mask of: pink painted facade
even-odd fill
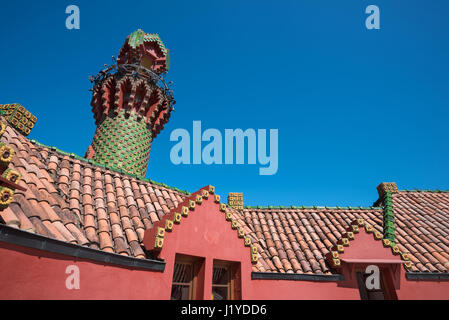
[[[175,225],[172,231],[165,234],[164,245],[159,255],[166,263],[165,271],[161,272],[125,267],[62,255],[2,242],[0,242],[0,284],[0,299],[170,299],[174,266],[176,254],[198,257],[203,262],[198,278],[198,299],[211,299],[212,291],[212,269],[214,260],[234,262],[240,269],[241,278],[239,285],[241,292],[240,299],[360,299],[360,294],[354,272],[370,264],[378,265],[384,274],[389,274],[395,297],[399,299],[449,299],[449,281],[419,281],[407,279],[399,256],[393,255],[390,249],[383,246],[382,241],[374,240],[373,235],[361,230],[340,255],[342,266],[338,272],[345,276],[344,281],[272,280],[251,279],[252,268],[250,248],[246,246],[218,206],[210,197],[184,217],[179,225]],[[70,290],[66,289],[66,268],[71,265],[78,266],[80,273],[80,290]]]

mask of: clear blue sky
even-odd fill
[[[164,130],[154,141],[150,157],[148,178],[191,191],[212,183],[224,198],[228,192],[243,192],[247,205],[371,205],[377,198],[376,186],[381,182],[396,181],[400,189],[449,189],[449,36],[449,1],[299,1],[98,1],[2,1],[0,5],[1,72],[0,85],[0,103],[20,102],[39,118],[30,136],[42,143],[83,156],[92,139],[95,128],[91,108],[88,76],[95,74],[117,54],[127,35],[139,28],[150,33],[158,33],[171,52],[171,69],[167,78],[174,81],[176,109]],[[177,128],[191,129],[193,120],[201,120],[204,129],[249,128],[279,129],[279,170],[275,176],[258,176],[259,165],[209,166],[205,165],[175,166],[170,162],[169,153],[174,143],[169,141],[171,131]],[[71,4],[79,5],[81,13],[81,30],[65,29],[65,7]],[[378,5],[381,12],[381,30],[366,30],[365,25],[365,8],[371,4]]]

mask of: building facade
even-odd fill
[[[449,299],[449,191],[399,190],[395,183],[381,183],[377,188],[379,197],[371,207],[244,207],[244,193],[229,193],[227,202],[222,200],[219,190],[208,184],[199,190],[189,193],[145,178],[152,142],[168,120],[175,100],[163,77],[169,66],[169,52],[158,36],[138,30],[127,38],[114,65],[105,69],[92,79],[94,85],[91,105],[97,127],[91,144],[83,158],[26,138],[37,118],[19,104],[1,105],[0,194],[0,299],[315,299]]]

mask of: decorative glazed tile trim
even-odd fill
[[[153,228],[146,230],[144,237],[144,244],[146,249],[158,255],[163,248],[164,244],[169,233],[175,232],[178,225],[182,224],[182,217],[188,219],[190,213],[194,214],[195,210],[205,202],[203,201],[212,201],[218,205],[217,211],[221,212],[225,212],[225,221],[231,222],[231,229],[237,232],[237,238],[242,240],[244,246],[250,248],[250,256],[252,263],[257,263],[259,260],[258,247],[252,244],[251,238],[246,236],[243,227],[239,225],[238,221],[234,219],[232,213],[226,210],[226,204],[219,202],[220,197],[216,193],[213,198],[208,196],[210,193],[214,194],[215,192],[215,188],[211,186],[207,186],[194,193],[188,197],[175,208],[172,209],[169,214],[165,215],[160,221],[154,223]],[[201,195],[207,195],[206,199]]]
[[[1,175],[3,178],[13,183],[18,184],[21,178],[21,174],[17,171],[10,168],[7,168]]]
[[[13,198],[14,192],[13,190],[7,187],[1,186],[0,187],[0,210],[2,210],[8,207],[11,203]]]
[[[6,168],[12,160],[14,155],[14,149],[12,148],[8,145],[4,143],[0,143],[0,166],[2,166],[5,170]]]
[[[4,122],[0,121],[0,137],[3,135],[7,127],[7,126]]]
[[[395,220],[394,214],[393,201],[393,193],[398,193],[397,183],[393,182],[388,183],[384,182],[377,186],[377,190],[379,195],[379,199],[374,203],[383,205],[383,238],[388,239],[394,246],[396,241],[394,220]]]
[[[182,206],[181,209],[181,215],[184,217],[188,217],[189,213],[189,210],[187,206]]]
[[[2,111],[3,115],[8,123],[21,133],[22,135],[26,136],[30,133],[36,122],[37,118],[33,115],[21,105],[17,103],[11,104],[0,104],[0,110]]]
[[[180,224],[181,222],[182,217],[181,213],[177,212],[175,212],[173,216],[173,220],[175,224]]]
[[[350,226],[346,228],[346,232],[342,234],[342,237],[337,241],[337,245],[333,246],[329,252],[324,256],[327,262],[331,268],[337,269],[341,267],[340,253],[344,253],[344,246],[349,247],[351,241],[355,240],[354,234],[359,233],[362,228],[364,229],[366,233],[373,234],[374,240],[381,240],[384,247],[386,248],[390,248],[393,255],[400,255],[404,262],[403,264],[406,270],[408,270],[412,267],[412,263],[408,257],[408,253],[402,253],[397,245],[393,242],[388,239],[383,238],[381,232],[375,231],[373,227],[365,222],[364,219],[357,219],[352,221]]]
[[[0,211],[6,209],[11,203],[16,189],[19,189],[25,192],[26,188],[18,185],[21,178],[21,174],[19,172],[8,167],[14,156],[14,149],[8,145],[4,143],[0,143]],[[7,124],[1,121],[0,122],[0,137],[3,135],[7,128]],[[8,224],[8,220],[4,222]],[[18,222],[13,222],[16,224]]]
[[[167,219],[166,222],[165,226],[165,230],[168,232],[171,232],[173,229],[174,225],[174,221],[170,220]]]
[[[394,214],[392,192],[387,191],[383,193],[384,214],[383,217],[383,233],[384,231],[383,237],[388,240],[392,242],[393,245],[395,245],[396,237],[395,237]]]

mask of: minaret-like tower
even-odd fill
[[[116,63],[100,72],[97,76],[90,78],[94,83],[91,105],[97,127],[92,143],[88,148],[85,157],[99,163],[120,169],[129,174],[145,176],[152,142],[168,120],[174,103],[173,94],[166,85],[163,77],[169,68],[169,53],[157,34],[148,34],[139,29],[128,36],[119,53]]]

